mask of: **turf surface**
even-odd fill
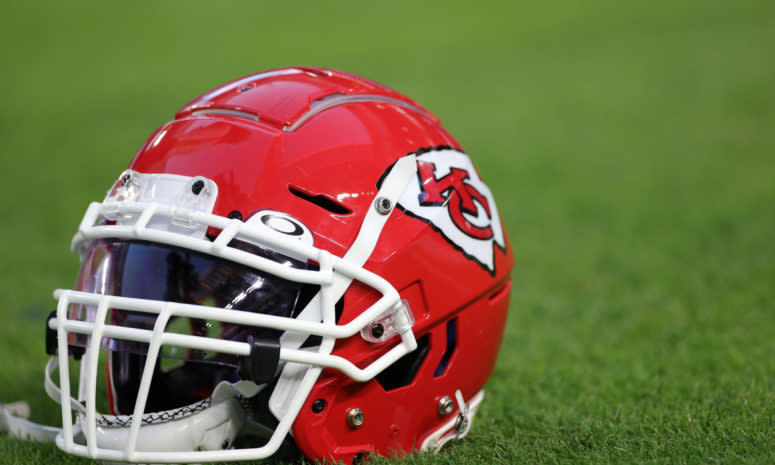
[[[435,455],[412,456],[407,463],[775,463],[775,58],[775,3],[763,1],[552,2],[485,2],[301,4],[284,2],[120,4],[3,2],[0,8],[0,161],[0,294],[4,299],[0,332],[0,401],[30,399],[36,419],[54,423],[60,410],[42,392],[42,320],[52,307],[51,289],[72,286],[78,265],[67,247],[88,201],[98,200],[148,134],[190,98],[223,81],[263,69],[297,64],[335,67],[366,75],[411,95],[439,115],[475,159],[499,202],[517,257],[512,308],[501,356],[487,390],[487,399],[468,439]],[[0,437],[0,464],[85,463],[55,449]]]

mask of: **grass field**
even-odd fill
[[[340,4],[163,2],[108,4],[5,2],[0,6],[0,167],[0,296],[0,402],[29,399],[37,421],[58,422],[60,409],[43,394],[43,318],[53,306],[52,289],[72,286],[79,264],[67,247],[88,202],[99,199],[148,134],[192,97],[221,82],[262,69],[291,65],[316,65],[345,69],[376,79],[410,95],[436,113],[472,155],[499,202],[517,256],[511,311],[502,351],[481,412],[468,439],[435,455],[412,456],[407,463],[775,463],[775,3],[768,1],[551,2],[441,2],[431,5],[353,2]],[[63,455],[56,449],[0,437],[0,464],[89,463]]]

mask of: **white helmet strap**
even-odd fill
[[[356,239],[343,258],[357,267],[362,267],[371,255],[377,243],[382,230],[405,188],[412,178],[416,176],[417,168],[415,155],[408,155],[397,160],[383,181],[371,207],[367,212]],[[311,366],[289,363],[284,368],[269,402],[269,410],[279,419],[286,415],[291,397],[295,396],[303,377]],[[296,320],[320,322],[325,320],[320,310],[324,306],[320,303],[323,294],[319,292],[297,317]],[[335,274],[329,292],[329,298],[335,301],[342,297],[353,279],[344,275]],[[299,349],[307,338],[305,334],[288,332],[282,342],[282,349]]]

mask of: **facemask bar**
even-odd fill
[[[127,239],[154,242],[193,250],[252,267],[290,281],[320,285],[321,291],[302,312],[303,318],[289,318],[228,309],[63,290],[54,292],[58,299],[57,316],[49,321],[49,327],[57,331],[58,359],[60,382],[59,401],[62,406],[63,428],[55,441],[59,447],[72,454],[104,460],[123,460],[135,462],[192,462],[260,459],[272,455],[280,446],[323,368],[327,367],[339,370],[356,381],[368,381],[417,346],[411,327],[413,323],[411,312],[390,283],[362,267],[372,252],[390,211],[378,210],[375,205],[368,211],[358,236],[346,255],[340,257],[280,234],[257,229],[239,220],[223,218],[188,206],[133,201],[129,198],[109,202],[110,196],[104,203],[91,203],[72,243],[73,250],[80,251],[85,244],[96,239]],[[192,335],[165,332],[167,321],[177,316],[282,330],[289,342],[281,345],[279,359],[284,362],[309,366],[270,440],[260,448],[187,452],[146,452],[137,450],[137,440],[154,367],[162,345],[167,344],[194,349],[250,356],[251,344]],[[130,428],[128,443],[123,450],[99,448],[96,437],[96,390],[98,358],[102,337],[149,343],[149,348]],[[362,369],[342,357],[331,355],[336,339],[355,336],[374,321],[390,315],[398,322],[396,331],[401,341],[373,363]],[[71,405],[68,363],[68,333],[91,335],[85,359],[87,378],[85,411]],[[382,295],[379,300],[346,325],[336,325],[334,305],[354,279],[375,289]],[[316,261],[320,270],[295,269],[229,246],[234,239],[263,244],[273,249]],[[416,174],[414,155],[397,160],[376,197],[384,197],[394,205],[406,185]],[[109,308],[158,314],[153,331],[104,324]],[[187,227],[220,229],[221,233],[212,242],[203,237],[193,237],[170,228],[148,227],[155,224],[178,224],[185,217]],[[97,306],[95,322],[70,320],[66,317],[71,303]],[[294,341],[310,335],[321,336],[322,342],[317,351],[301,350]],[[83,431],[88,445],[74,444],[74,433]],[[102,224],[117,218],[134,218],[130,223]],[[76,424],[71,421],[72,409],[76,410]]]

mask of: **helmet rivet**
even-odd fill
[[[385,331],[384,330],[384,326],[379,323],[375,323],[371,328],[371,332],[372,336],[376,339],[378,339],[382,337]]]
[[[389,198],[383,197],[377,197],[375,200],[375,207],[378,212],[379,213],[384,215],[389,213],[393,207],[392,203]]]
[[[196,195],[199,195],[200,193],[204,187],[205,183],[201,179],[194,182],[191,188],[192,192]]]
[[[443,396],[439,401],[437,410],[439,415],[443,416],[447,415],[453,411],[454,407],[454,403],[452,399],[448,396]]]
[[[239,211],[235,210],[233,211],[232,211],[226,216],[230,219],[235,219],[242,220],[243,218],[242,214]]]
[[[356,429],[363,425],[365,421],[365,417],[362,411],[358,408],[351,408],[347,413],[347,417],[346,417],[348,425],[353,429]]]
[[[326,405],[326,401],[323,399],[316,399],[312,404],[311,408],[314,413],[319,413],[323,411],[325,409]]]

